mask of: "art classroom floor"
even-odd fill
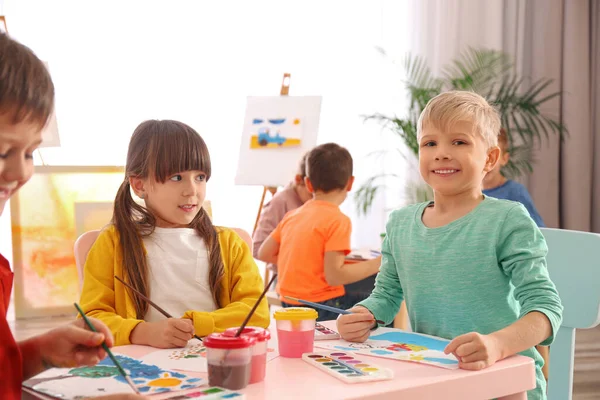
[[[574,387],[573,400],[600,400],[600,326],[594,329],[577,331],[575,361]],[[71,320],[71,317],[63,318],[19,320],[13,320],[8,322],[17,340],[23,340],[46,331],[67,322]]]

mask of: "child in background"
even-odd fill
[[[354,304],[358,300],[351,296],[345,296],[344,284],[356,282],[377,273],[381,257],[372,260],[354,264],[344,264],[345,256],[350,252],[351,220],[338,209],[351,189],[354,179],[352,175],[352,157],[346,149],[334,143],[329,143],[318,146],[309,152],[306,162],[306,185],[313,197],[301,207],[288,213],[259,249],[258,258],[278,265],[278,281],[277,289],[284,307],[298,305],[283,296],[288,296],[341,308],[346,308]],[[318,321],[335,319],[337,314],[318,309]]]
[[[506,179],[501,173],[501,169],[508,163],[510,156],[508,139],[506,131],[502,128],[498,136],[498,145],[500,149],[500,153],[499,160],[495,168],[486,174],[483,180],[483,194],[491,197],[519,202],[525,206],[529,213],[530,217],[534,220],[538,227],[545,227],[543,220],[539,214],[525,186],[515,181]],[[549,349],[545,346],[535,346],[545,361],[542,371],[547,381],[549,374],[549,367],[548,363],[549,357]]]
[[[31,178],[34,171],[33,153],[42,142],[42,131],[54,107],[54,85],[48,72],[40,59],[27,47],[11,39],[5,34],[0,33],[0,215],[12,195]],[[7,319],[7,315],[13,282],[13,273],[7,260],[0,254],[0,368],[2,372],[0,380],[0,397],[4,400],[16,400],[26,397],[22,390],[22,382],[52,367],[76,367],[95,364],[107,355],[100,345],[104,341],[110,348],[114,341],[108,327],[92,317],[91,321],[98,333],[91,332],[81,319],[19,342],[14,339]],[[144,398],[133,394],[117,394],[96,398],[106,400],[131,400]]]
[[[538,227],[545,227],[544,223],[535,206],[525,186],[515,181],[506,179],[501,173],[501,168],[508,163],[510,156],[508,149],[508,138],[505,130],[502,128],[498,137],[498,145],[500,149],[500,153],[499,160],[494,169],[487,173],[483,180],[483,194],[495,198],[516,201],[522,203],[528,211],[530,216],[536,223]]]
[[[192,128],[180,122],[149,120],[139,125],[133,134],[128,149],[125,179],[116,196],[112,224],[103,230],[89,252],[85,266],[81,305],[85,313],[107,323],[115,338],[116,345],[139,344],[162,348],[183,347],[193,335],[203,336],[232,327],[239,327],[262,292],[263,282],[248,246],[233,230],[214,226],[202,206],[205,198],[206,184],[211,175],[211,161],[205,142]],[[268,303],[263,299],[250,321],[250,325],[267,327],[269,323]],[[167,319],[144,300],[115,279],[115,275],[124,280],[176,318]],[[136,203],[132,197],[131,190],[144,201],[145,208]]]
[[[261,245],[281,221],[287,212],[298,208],[312,198],[312,194],[308,191],[304,182],[306,157],[308,153],[305,153],[301,159],[294,181],[281,191],[276,193],[273,197],[263,208],[259,219],[258,224],[253,236],[253,256],[258,259],[258,251]],[[273,271],[277,271],[277,266],[273,263],[266,266]]]
[[[438,95],[427,104],[418,121],[419,161],[421,175],[434,190],[434,201],[408,206],[390,214],[382,247],[383,258],[373,295],[350,310],[354,313],[340,316],[336,324],[343,339],[362,342],[367,339],[371,329],[377,326],[375,320],[392,321],[402,300],[406,300],[412,329],[416,332],[452,339],[444,352],[456,355],[461,369],[478,370],[516,353],[532,357],[535,362],[537,387],[528,392],[528,399],[546,399],[546,383],[541,371],[543,360],[533,346],[552,343],[562,320],[562,306],[556,289],[549,277],[545,259],[547,247],[543,236],[522,204],[484,196],[481,191],[482,177],[494,168],[500,153],[497,142],[500,120],[497,112],[480,96],[471,92],[452,91]]]

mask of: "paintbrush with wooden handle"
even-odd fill
[[[151,301],[148,297],[144,295],[127,283],[123,280],[117,276],[113,276],[120,282],[139,296],[144,300],[167,318],[173,318],[173,316],[160,307],[155,303]],[[193,337],[201,341],[203,340],[199,337],[200,336],[195,335]]]

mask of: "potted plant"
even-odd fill
[[[404,117],[376,114],[365,116],[365,121],[375,120],[393,134],[401,139],[404,149],[394,149],[395,154],[404,154],[410,166],[415,167],[418,159],[417,122],[420,114],[430,99],[445,91],[452,90],[471,90],[480,94],[499,110],[503,127],[507,133],[511,156],[509,164],[501,171],[507,178],[515,178],[533,170],[532,163],[531,149],[553,134],[558,134],[562,140],[567,131],[566,127],[554,118],[543,113],[543,106],[552,99],[560,95],[560,92],[545,92],[553,80],[544,78],[534,82],[530,82],[514,72],[514,64],[508,55],[500,51],[470,48],[444,68],[440,77],[433,76],[424,58],[408,55],[402,64],[406,74],[405,86],[408,91],[409,107]],[[394,173],[379,173],[367,179],[354,195],[359,213],[367,214],[377,193],[386,188],[385,179],[399,179]],[[432,190],[416,175],[413,180],[404,183],[408,202],[418,202],[432,199]],[[388,149],[375,152],[372,155],[384,155],[392,151]]]

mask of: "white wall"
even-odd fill
[[[213,174],[208,189],[216,223],[252,230],[262,188],[233,185],[246,95],[277,95],[283,72],[292,73],[290,95],[323,95],[319,143],[335,141],[349,148],[355,160],[357,184],[382,167],[382,162],[365,158],[368,153],[385,145],[377,124],[363,124],[360,115],[375,112],[401,113],[404,107],[400,70],[392,66],[373,49],[377,45],[402,55],[407,49],[409,26],[405,3],[391,0],[371,1],[169,1],[82,1],[6,0],[3,7],[11,35],[29,46],[48,63],[56,86],[57,112],[62,148],[42,150],[44,161],[51,165],[120,165],[124,163],[129,138],[136,125],[148,118],[179,119],[195,128],[207,141],[213,162]],[[384,195],[379,197],[372,213],[366,218],[357,218],[352,200],[342,206],[354,221],[353,243],[358,247],[378,245],[387,213]],[[4,246],[6,232],[5,223],[0,235]]]

